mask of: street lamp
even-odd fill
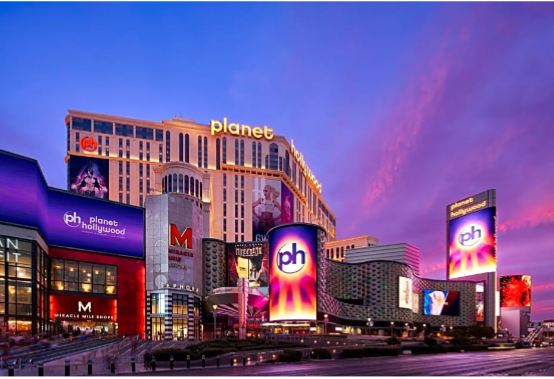
[[[408,323],[405,323],[405,330],[407,334],[408,338],[409,336],[409,331],[410,329]]]
[[[371,318],[369,317],[367,318],[368,334],[371,335],[371,329],[373,326],[373,322]]]
[[[393,337],[393,333],[394,323],[393,321],[390,322],[391,328],[391,338]]]
[[[327,334],[327,328],[328,318],[328,314],[324,314],[324,334]]]
[[[217,334],[216,329],[217,331],[216,324],[216,314],[217,316],[216,312],[218,305],[216,304],[213,305],[214,313],[213,311],[214,317],[214,339],[217,339]]]

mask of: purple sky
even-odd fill
[[[407,242],[420,247],[422,275],[434,278],[445,278],[445,205],[491,188],[497,189],[499,230],[498,241],[499,274],[528,274],[533,276],[532,319],[554,319],[554,64],[554,4],[544,3],[347,3],[185,4],[122,3],[104,4],[92,3],[0,4],[0,9],[0,34],[10,36],[0,41],[0,131],[0,148],[39,159],[50,185],[64,188],[66,139],[63,120],[68,108],[156,121],[181,114],[204,123],[223,116],[250,124],[266,124],[280,134],[293,139],[322,185],[325,199],[338,217],[338,238],[369,234],[380,238],[382,243]]]

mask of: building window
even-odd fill
[[[183,162],[183,133],[180,133],[179,136],[179,161],[182,162]]]
[[[244,190],[241,190],[241,203],[244,203]]]
[[[87,119],[76,118],[72,118],[72,129],[77,130],[90,132],[91,130],[91,120]]]
[[[130,204],[130,195],[128,192],[126,195],[126,203],[129,204]]]
[[[166,133],[166,162],[170,162],[170,133],[168,130]]]
[[[283,164],[282,157],[279,157],[279,171],[283,171]]]
[[[198,180],[195,180],[195,196],[198,197],[199,197],[199,184]]]
[[[222,163],[225,164],[227,163],[227,150],[226,137],[224,137],[222,138],[223,148],[223,152]]]
[[[126,158],[129,159],[130,157],[130,141],[128,138],[126,141]]]
[[[223,186],[226,187],[227,185],[227,176],[224,172],[223,177]]]
[[[262,168],[261,163],[262,150],[261,147],[261,142],[258,142],[258,168]]]
[[[93,293],[112,295],[117,294],[117,266],[89,263],[58,259],[52,259],[51,268],[50,280],[53,290],[62,291]]]
[[[341,247],[341,258],[344,258],[344,247]]]
[[[224,202],[223,207],[223,216],[226,217],[227,217],[227,206]]]
[[[76,152],[80,152],[80,133],[77,132],[76,135],[76,145],[75,143],[76,149],[75,147]]]
[[[203,199],[202,188],[202,182],[199,182],[199,193],[201,201]],[[202,208],[202,205],[201,206]]]
[[[163,130],[160,130],[156,129],[155,131],[156,141],[161,142],[163,142]]]
[[[162,162],[163,150],[162,144],[160,144],[159,147],[159,160],[160,164]]]
[[[119,202],[122,203],[123,203],[123,193],[120,192],[119,195]]]
[[[223,192],[223,201],[226,202],[227,200],[227,191],[224,187]]]
[[[190,193],[193,197],[194,195],[194,179],[191,175],[190,180]]]
[[[227,232],[227,226],[226,219],[224,219],[223,222],[223,228],[224,232]]]
[[[269,152],[270,150],[269,157],[269,169],[272,170],[278,170],[278,155],[279,151],[278,146],[276,143],[271,143],[269,147]]]
[[[139,193],[143,193],[143,181],[141,178],[139,181]]]
[[[146,166],[147,178],[150,178],[150,166],[148,163]]]
[[[184,193],[183,176],[182,174],[179,174],[179,193]]]
[[[290,175],[289,156],[289,152],[287,151],[285,151],[285,160],[284,165],[285,163],[285,172],[290,179]]]
[[[237,165],[239,165],[240,161],[239,160],[239,144],[238,139],[235,139],[235,160],[234,164]]]
[[[216,169],[219,170],[220,168],[220,140],[218,137],[216,140]]]
[[[235,204],[235,211],[234,216],[237,217],[238,217],[238,204]]]
[[[143,176],[143,163],[140,163],[139,166],[139,177],[142,178]]]
[[[244,166],[244,140],[241,140],[240,143],[240,165],[243,166]]]
[[[204,168],[207,168],[208,166],[208,142],[207,137],[204,137]]]
[[[188,175],[185,175],[184,178],[184,193],[189,194],[189,179]]]
[[[152,128],[140,127],[137,126],[136,129],[136,138],[139,138],[149,140],[154,140],[154,131]]]
[[[141,195],[143,194],[139,195],[139,206],[142,207],[143,207],[144,203],[143,205],[143,195]]]
[[[130,125],[125,125],[116,123],[115,134],[119,136],[126,137],[134,137],[134,127]]]
[[[119,179],[119,191],[123,191],[123,177],[120,176]]]
[[[165,300],[165,294],[163,293],[154,293],[156,294],[151,294],[151,314],[163,314],[167,313],[167,308],[166,306],[167,304]]]
[[[130,162],[126,162],[126,175],[129,176],[130,174]]]
[[[242,218],[246,217],[244,215],[244,205],[241,205],[241,218]]]
[[[199,168],[202,167],[202,137],[200,136],[198,136],[198,159],[197,164]]]
[[[241,220],[241,231],[243,234],[245,230],[244,229],[244,220]]]
[[[98,121],[94,121],[94,132],[113,135],[113,123],[109,122]]]
[[[235,203],[238,203],[238,191],[239,190],[235,189]]]
[[[185,136],[185,162],[188,163],[189,163],[189,136],[187,133]]]
[[[225,232],[223,235],[223,239],[226,243],[227,239],[227,235]]]
[[[109,156],[109,137],[106,136],[105,139],[105,156]]]

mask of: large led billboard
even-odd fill
[[[269,235],[269,260],[270,264],[269,303],[269,315],[270,321],[285,320],[317,320],[317,241],[318,227],[306,225],[292,225],[274,229]]]
[[[449,279],[458,278],[473,275],[496,271],[496,207],[491,207],[464,216],[456,219],[450,220],[449,225]]]
[[[258,242],[252,243],[235,243],[227,244],[228,260],[228,287],[236,287],[238,278],[244,278],[249,279],[249,287],[267,287],[269,280],[268,257],[268,243]]]
[[[109,160],[97,158],[76,156],[72,156],[69,161],[69,189],[73,192],[92,197],[109,199]]]
[[[413,297],[412,280],[405,277],[399,276],[399,290],[398,294],[399,298],[399,307],[402,308],[413,309]]]
[[[3,183],[0,187],[0,221],[31,227],[38,228],[50,245],[119,255],[138,258],[143,258],[144,242],[144,209],[78,195],[48,187],[36,161],[17,156],[0,151],[0,179]]]
[[[423,290],[424,300],[424,314],[428,315],[445,316],[443,315],[456,316],[460,315],[460,291],[451,291],[429,290]]]
[[[252,190],[252,239],[255,241],[265,241],[267,232],[274,227],[284,224],[293,222],[294,218],[294,196],[288,187],[279,180],[271,180],[263,178],[254,178]]]
[[[527,275],[511,275],[509,276],[504,276],[500,277],[500,307],[531,307],[531,276]]]

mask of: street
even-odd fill
[[[149,372],[144,372],[137,375],[183,376],[301,376],[488,376],[550,376],[554,374],[554,348],[543,348],[541,349],[523,349],[504,351],[401,356],[397,357],[384,357],[343,360],[345,359],[314,361],[312,360],[289,364],[264,364],[245,366],[182,370]]]

